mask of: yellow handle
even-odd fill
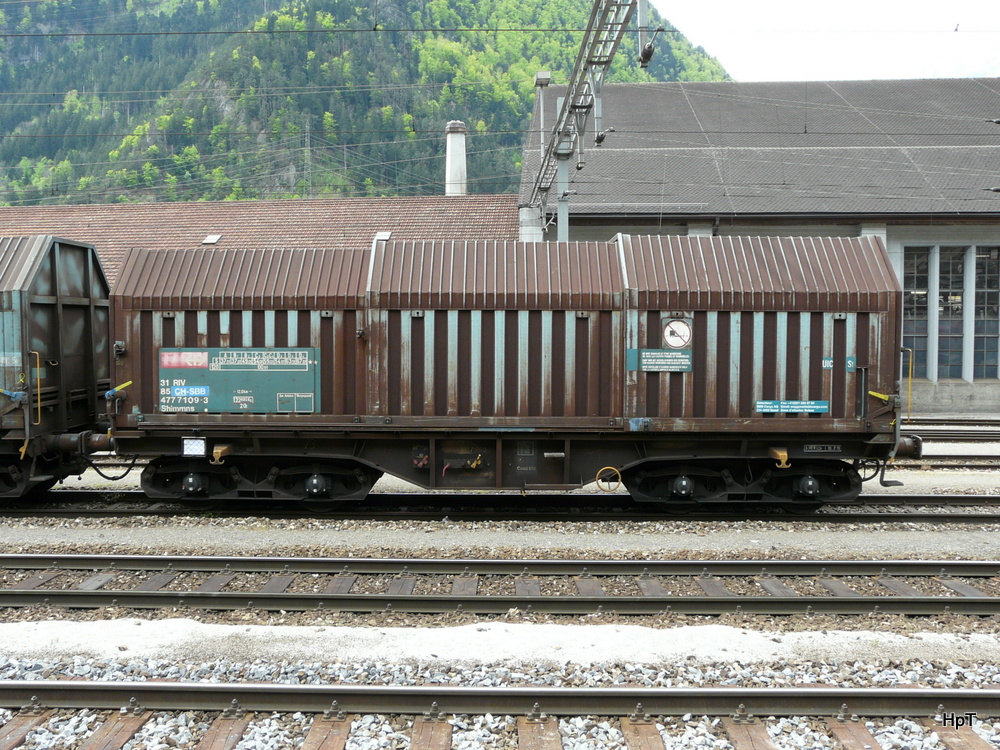
[[[131,385],[134,381],[130,380],[110,390],[105,393],[105,398],[108,399],[116,393]]]

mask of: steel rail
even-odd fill
[[[1000,442],[1000,429],[993,427],[976,427],[946,426],[945,425],[915,428],[902,427],[902,437],[910,437],[919,436],[920,440],[926,447],[943,443],[956,443],[963,444],[971,450],[975,448],[976,444]],[[933,451],[929,457],[937,457],[937,453]]]
[[[263,504],[244,506],[234,510],[223,508],[207,511],[212,518],[262,517],[272,519],[322,518],[332,520],[380,520],[471,521],[514,520],[532,522],[601,521],[662,522],[677,519],[688,521],[746,520],[775,521],[818,521],[831,524],[874,522],[894,523],[979,524],[1000,522],[1000,495],[867,495],[857,504],[831,504],[814,513],[800,514],[750,505],[732,505],[675,516],[666,508],[646,508],[624,496],[592,495],[530,495],[526,497],[506,495],[389,493],[371,496],[364,503],[347,505],[328,512],[316,512],[295,508],[274,508]],[[59,491],[49,495],[56,507],[43,503],[32,507],[23,504],[0,509],[0,518],[92,518],[201,516],[207,512],[176,504],[148,500],[140,493],[114,493]],[[996,510],[961,513],[923,510],[876,510],[888,506],[919,506],[943,508],[977,506]]]
[[[432,504],[439,507],[445,505],[467,506],[473,504],[501,503],[525,506],[532,504],[555,503],[560,506],[597,504],[606,505],[616,500],[625,505],[636,505],[627,494],[592,493],[584,494],[542,492],[523,495],[518,493],[462,492],[418,492],[410,493],[386,492],[373,492],[364,501],[343,505],[344,510],[370,509],[382,507],[412,507]],[[863,494],[858,501],[847,503],[828,503],[824,508],[849,508],[874,504],[969,505],[984,505],[1000,503],[1000,495],[952,494]],[[37,505],[88,502],[145,504],[151,507],[164,506],[175,508],[183,507],[183,503],[160,500],[151,500],[140,490],[81,490],[61,489],[49,491]],[[223,506],[207,513],[228,513]],[[927,460],[914,460],[916,465],[926,465]],[[727,506],[734,509],[740,508],[739,503],[732,503]],[[12,504],[3,510],[17,510]],[[990,458],[1000,463],[1000,455]],[[29,503],[22,498],[18,503],[24,505]],[[207,512],[188,509],[194,513]],[[671,517],[662,511],[660,516]],[[263,502],[256,507],[264,508]]]
[[[639,705],[646,715],[732,715],[744,707],[748,714],[835,716],[846,704],[848,712],[868,717],[889,716],[932,716],[941,711],[995,715],[1000,701],[999,689],[879,688],[703,688],[624,687],[602,688],[503,687],[493,688],[441,685],[403,687],[355,685],[302,685],[243,683],[31,681],[0,681],[0,705],[13,708],[34,704],[41,707],[110,710],[136,705],[148,710],[191,710],[222,711],[237,706],[247,711],[307,712],[318,713],[328,710],[335,700],[339,709],[348,713],[421,714],[435,704],[443,713],[468,714],[496,713],[523,716],[541,711],[557,715],[630,715]]]
[[[462,522],[516,521],[528,523],[599,523],[613,521],[640,523],[762,521],[773,523],[820,523],[829,525],[890,523],[951,525],[958,524],[979,525],[1000,523],[1000,510],[987,512],[951,513],[944,511],[868,511],[807,514],[749,513],[736,510],[716,513],[691,513],[684,515],[635,512],[628,508],[609,511],[580,509],[512,511],[508,510],[471,510],[444,508],[439,510],[344,512],[319,517],[331,520]],[[65,519],[155,517],[170,518],[202,515],[190,510],[81,510],[72,510],[0,512],[0,518],[61,518]],[[303,511],[284,511],[256,513],[243,511],[211,514],[216,518],[265,518],[272,520],[316,519],[316,514]]]
[[[629,616],[650,616],[668,613],[691,615],[756,614],[778,615],[809,614],[869,615],[874,614],[893,614],[926,616],[943,614],[985,616],[1000,615],[1000,597],[930,596],[802,596],[790,597],[768,596],[533,596],[345,594],[233,592],[209,592],[109,590],[24,590],[9,589],[0,591],[0,607],[54,606],[71,609],[94,609],[106,607],[121,607],[135,609],[199,609],[233,611],[247,609],[273,612],[314,611],[361,613],[402,612],[413,614],[437,614],[459,612],[483,615],[505,614],[514,610],[555,615],[615,614]]]
[[[736,510],[728,510],[712,514],[703,512],[679,515],[640,512],[628,507],[608,510],[591,510],[578,508],[528,510],[447,508],[415,511],[402,510],[342,512],[318,517],[333,521],[344,520],[454,522],[514,521],[539,523],[658,522],[715,522],[760,521],[772,523],[820,523],[829,525],[889,523],[954,525],[959,524],[977,525],[1000,524],[1000,509],[983,512],[907,511],[863,510],[858,511],[808,514],[754,513]],[[193,510],[100,509],[56,510],[0,511],[0,518],[93,519],[107,519],[141,517],[181,517],[202,515]],[[318,515],[304,511],[265,511],[259,513],[245,510],[238,512],[212,512],[214,518],[242,518],[253,517],[277,520],[315,519]]]
[[[0,554],[0,569],[106,570],[304,573],[401,574],[437,574],[458,575],[464,573],[494,575],[601,575],[722,576],[772,575],[777,576],[867,576],[878,575],[1000,577],[1000,561],[952,560],[656,560],[575,560],[368,558],[339,557],[335,558],[158,555],[72,554],[26,554]]]

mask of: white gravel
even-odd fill
[[[480,716],[457,715],[449,720],[453,728],[453,750],[502,750],[507,747],[516,747],[516,720],[510,716],[495,716],[490,713]]]
[[[0,654],[10,659],[80,658],[89,659],[169,659],[183,656],[189,661],[229,660],[376,661],[476,666],[485,663],[586,663],[599,655],[602,661],[655,664],[690,658],[699,662],[730,661],[764,662],[782,659],[847,660],[914,659],[963,661],[972,658],[1000,663],[1000,636],[995,634],[953,635],[934,633],[903,635],[884,632],[842,631],[769,633],[715,624],[664,629],[625,625],[569,625],[490,622],[442,628],[244,626],[207,624],[184,619],[148,621],[131,619],[94,622],[21,622],[0,624]],[[77,675],[93,678],[88,671]]]
[[[122,750],[189,750],[195,747],[207,724],[187,713],[178,715],[158,714],[142,728]],[[31,731],[21,747],[27,750],[60,750],[79,747],[109,715],[85,711],[61,712],[45,725]],[[310,716],[296,713],[271,715],[253,720],[234,750],[290,750],[301,746],[311,724]],[[510,730],[516,724],[511,717],[487,716],[455,716],[448,721],[453,725],[452,750],[516,750],[516,736]],[[407,750],[411,743],[412,721],[405,717],[368,714],[355,717],[345,750]],[[679,719],[671,717],[656,725],[666,750],[732,750],[732,745],[725,737],[718,718],[694,719],[689,715]],[[626,750],[627,746],[616,722],[598,717],[570,717],[558,721],[563,750]],[[770,718],[762,720],[775,745],[782,750],[828,750],[837,746],[820,721],[802,717]],[[866,722],[866,728],[873,734],[881,750],[948,750],[935,733],[906,717]],[[995,747],[1000,747],[1000,723],[990,723],[975,719],[972,725],[977,734]]]
[[[777,718],[772,717],[764,722],[768,733],[779,750],[801,750],[805,748],[812,750],[822,750],[833,747],[833,742],[827,733],[816,728],[812,720],[807,717],[794,716]]]
[[[410,745],[410,736],[402,730],[401,723],[409,726],[410,722],[391,721],[391,717],[370,714],[361,716],[352,722],[351,733],[344,750],[406,750]]]
[[[665,724],[657,724],[657,728],[664,742],[665,750],[733,750],[733,746],[726,737],[721,727],[721,719],[717,717],[711,718],[704,716],[696,719],[689,714],[678,719],[674,719]]]
[[[974,719],[972,723],[973,730],[982,738],[988,742],[992,743],[996,747],[1000,748],[1000,722],[992,723],[978,719]]]
[[[308,732],[313,720],[312,715],[297,713],[286,715],[276,713],[266,717],[258,718],[251,722],[239,743],[235,746],[234,750],[279,750],[296,747],[301,744],[301,738]]]
[[[627,744],[621,730],[606,720],[599,720],[592,717],[583,717],[579,716],[559,720],[559,726],[564,750],[627,750]]]
[[[170,750],[174,748],[193,746],[208,729],[209,723],[193,713],[185,712],[177,714],[158,712],[141,728],[134,737],[123,745],[122,750]]]
[[[874,736],[883,750],[949,750],[946,746],[941,743],[937,734],[908,718],[902,718],[892,723],[866,721],[866,727]]]
[[[20,748],[24,750],[48,750],[52,748],[67,748],[76,746],[80,741],[90,736],[102,723],[104,715],[93,711],[84,710],[76,712],[62,711],[45,724],[35,728],[29,732]]]

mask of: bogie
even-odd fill
[[[332,501],[358,501],[366,496],[382,473],[359,463],[336,461],[302,463],[300,458],[265,456],[233,457],[214,465],[209,459],[160,458],[150,462],[142,473],[142,489],[148,497],[231,504],[251,500],[303,503],[328,503]]]
[[[839,461],[794,462],[786,468],[778,468],[773,460],[759,459],[743,461],[680,462],[660,461],[643,464],[624,472],[626,488],[637,502],[660,503],[664,508],[681,507],[690,510],[702,505],[717,507],[722,504],[757,503],[793,509],[815,509],[828,502],[851,502],[857,500],[861,489],[861,477],[851,464]]]

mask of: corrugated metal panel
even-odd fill
[[[688,372],[635,372],[634,399],[630,416],[688,419],[813,418],[857,419],[863,415],[868,390],[893,393],[898,351],[893,341],[890,321],[884,315],[793,312],[702,311],[693,313],[692,371]],[[660,347],[662,313],[642,310],[636,317],[636,332],[642,347]],[[758,409],[758,401],[829,401],[829,409],[819,413],[794,412],[778,414],[764,413]]]
[[[899,288],[885,249],[878,238],[746,237],[706,237],[650,236],[623,238],[623,254],[628,287],[633,290],[633,302],[638,308],[690,310],[781,310],[794,311],[849,310],[870,312],[889,309]]]
[[[295,310],[350,309],[357,307],[368,266],[368,251],[329,249],[301,249],[233,250],[201,249],[174,251],[133,249],[128,252],[115,288],[115,295],[123,309],[178,310]]]
[[[318,400],[323,414],[365,414],[367,365],[358,330],[365,328],[364,314],[358,312],[367,271],[369,251],[322,249],[285,249],[239,250],[200,249],[175,251],[129,251],[115,287],[115,338],[127,342],[130,352],[115,363],[115,378],[120,382],[134,380],[141,411],[148,414],[156,411],[159,375],[158,351],[162,348],[226,348],[243,349],[316,347],[319,351],[322,377]]]
[[[380,415],[407,417],[465,417],[510,420],[541,418],[551,424],[570,418],[594,421],[605,426],[609,417],[620,416],[623,357],[620,311],[480,310],[385,310],[378,312],[377,360],[385,366],[373,367],[371,392],[381,394]]]
[[[547,310],[601,310],[620,306],[621,270],[616,245],[608,243],[417,242],[391,241],[376,242],[368,288],[374,304],[388,309]]]
[[[45,236],[25,236],[21,237],[0,237],[0,291],[4,292],[25,290],[34,274],[35,270],[53,238]]]
[[[690,367],[648,371],[633,367],[626,376],[627,417],[653,419],[652,429],[665,427],[654,420],[695,420],[696,424],[747,428],[755,421],[762,430],[782,429],[767,423],[864,419],[882,404],[868,392],[893,393],[898,373],[900,291],[883,245],[875,238],[626,237],[622,246],[631,302],[626,313],[629,347],[658,353],[669,350],[664,326],[673,319],[685,320],[691,331],[690,347],[684,348]]]
[[[621,415],[620,393],[623,358],[620,308],[622,284],[618,247],[610,243],[376,242],[369,284],[373,355],[369,391],[379,394],[378,414],[394,417],[394,423],[438,417],[475,417],[492,424],[518,424],[522,420],[555,424],[567,419],[589,420],[606,425],[609,417]]]

